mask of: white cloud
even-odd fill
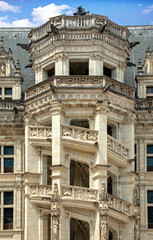
[[[153,5],[151,5],[149,6],[141,12],[144,14],[148,14],[153,11]]]
[[[64,5],[56,5],[53,3],[50,4],[43,7],[34,8],[32,12],[33,20],[33,22],[39,25],[44,23],[49,20],[49,18],[56,16],[61,15],[67,12],[67,9],[69,14],[71,10],[72,12],[72,8],[70,6],[66,5],[62,4]]]
[[[64,14],[68,15],[72,15],[75,10],[75,9],[67,5],[56,5],[53,3],[50,4],[43,7],[33,8],[32,15],[32,20],[28,19],[24,19],[12,21],[11,23],[8,22],[8,18],[4,17],[0,18],[0,27],[37,27],[49,20],[49,18],[60,15]]]
[[[9,12],[7,11],[15,13],[20,12],[20,6],[15,6],[8,3],[4,1],[0,1],[0,11],[3,12]]]
[[[141,7],[143,5],[141,4],[137,4],[138,7]]]

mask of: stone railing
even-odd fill
[[[108,195],[108,205],[109,207],[125,214],[130,215],[132,214],[132,205],[129,203],[125,201],[113,196],[109,194]]]
[[[98,201],[98,190],[91,189],[82,187],[72,186],[68,186],[62,185],[62,198],[74,199],[88,201]]]
[[[139,110],[144,109],[148,109],[153,108],[153,99],[136,99],[136,109],[138,110],[141,109]]]
[[[127,39],[129,35],[129,33],[128,29],[122,26],[120,26],[109,20],[107,17],[99,15],[92,14],[92,15],[73,16],[69,16],[61,15],[56,17],[50,18],[50,20],[43,25],[38,28],[34,29],[32,29],[29,35],[31,41],[35,41],[47,35],[48,35],[49,32],[51,32],[51,25],[53,25],[57,28],[59,29],[68,28],[89,28],[94,26],[97,27],[103,26],[105,23],[107,26],[107,30],[116,36],[120,37],[122,39]]]
[[[14,109],[20,110],[24,110],[24,101],[22,100],[15,100],[11,99],[8,99],[4,100],[0,100],[0,109],[3,110],[3,109],[6,110],[16,110]]]
[[[29,126],[29,137],[32,138],[37,138],[42,139],[51,138],[52,136],[52,131],[51,127],[44,127],[38,126],[40,127],[34,126]]]
[[[119,142],[115,139],[109,135],[107,135],[107,147],[120,155],[126,158],[130,157],[129,156],[129,149],[121,143]]]
[[[51,197],[53,193],[52,192],[52,186],[48,185],[36,185],[32,184],[34,185],[30,185],[30,194],[29,192],[30,197]]]
[[[94,130],[86,129],[88,128],[83,128],[75,126],[62,125],[62,137],[64,137],[76,140],[88,142],[97,142],[98,140],[98,131]]]
[[[126,85],[110,78],[106,76],[54,76],[50,78],[33,86],[26,90],[25,91],[25,99],[28,99],[36,96],[51,89],[51,85],[53,85],[58,88],[63,87],[74,87],[87,88],[85,87],[94,88],[103,88],[109,86],[110,86],[109,89],[113,91],[117,92],[131,98],[134,98],[135,94],[135,90],[133,88]]]

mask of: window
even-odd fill
[[[153,171],[153,145],[147,145],[147,171]]]
[[[8,87],[9,88],[5,87],[1,87],[0,90],[0,99],[12,99],[12,88]]]
[[[0,146],[0,173],[13,173],[14,171],[14,146]]]
[[[134,162],[134,170],[136,173],[137,169],[137,145],[135,143],[134,148],[134,155],[135,153]]]
[[[151,190],[147,191],[147,196],[148,210],[148,228],[153,228],[153,191],[149,191]]]
[[[13,191],[8,191],[6,192],[0,192],[0,220],[1,218],[0,225],[0,230],[14,229],[13,228]]]

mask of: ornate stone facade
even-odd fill
[[[0,157],[1,161],[0,184],[1,203],[0,208],[0,238],[21,240],[66,240],[114,240],[119,239],[140,240],[151,240],[153,236],[153,192],[152,188],[153,154],[153,137],[152,108],[153,86],[152,82],[153,60],[153,51],[147,50],[144,67],[139,63],[138,75],[136,76],[138,95],[135,99],[135,89],[124,83],[124,72],[127,65],[127,58],[134,43],[129,42],[129,30],[112,22],[106,17],[93,14],[91,15],[80,7],[74,16],[60,16],[52,18],[46,23],[38,28],[32,29],[29,35],[30,44],[26,45],[35,75],[35,85],[25,90],[25,99],[21,101],[21,78],[19,62],[14,63],[11,50],[5,51],[3,37],[0,42],[0,111]],[[134,143],[137,150],[134,155]]]

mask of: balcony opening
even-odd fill
[[[46,185],[52,185],[52,181],[51,177],[52,173],[51,169],[50,169],[52,164],[52,160],[51,156],[44,156],[43,159],[43,184]]]
[[[70,165],[70,185],[76,186],[87,187],[88,189],[89,185],[89,166],[85,164],[75,161],[71,160]]]
[[[104,66],[103,71],[103,75],[107,76],[111,78],[112,76],[112,70],[109,68]]]
[[[89,121],[85,119],[83,120],[79,120],[75,119],[77,120],[74,119],[72,121],[71,119],[70,125],[75,126],[81,127],[84,128],[89,128]]]
[[[90,238],[90,232],[89,223],[83,221],[79,221],[81,220],[71,218],[70,223],[70,240],[89,240]]]
[[[70,61],[69,70],[70,68],[69,73],[71,75],[89,75],[89,65],[88,61]]]
[[[110,175],[107,180],[107,192],[112,195],[113,191],[113,184],[112,186],[113,182],[112,178]]]
[[[116,139],[117,139],[117,129],[115,124],[111,124],[111,123],[107,125],[107,134],[111,136]]]

